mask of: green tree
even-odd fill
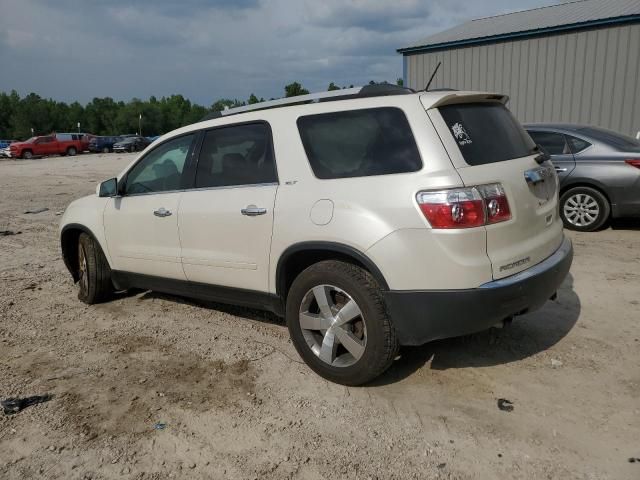
[[[3,139],[11,139],[15,137],[11,121],[18,108],[20,101],[20,97],[16,91],[12,90],[10,94],[2,93],[0,95],[0,137]]]
[[[18,107],[14,113],[10,121],[14,137],[21,139],[27,138],[31,136],[32,128],[35,135],[48,133],[52,131],[55,126],[51,118],[51,107],[48,102],[35,93],[31,93],[19,101]]]
[[[329,86],[328,87],[327,91],[331,91],[340,90],[340,87],[337,86],[333,83],[335,82],[330,82]]]
[[[232,99],[220,99],[212,104],[211,108],[212,112],[225,110],[225,108],[233,108],[246,105],[244,103],[236,99],[230,100]]]
[[[249,98],[248,101],[248,103],[249,105],[258,103],[261,101],[255,96],[256,95],[252,93]]]
[[[396,83],[396,85],[400,86],[404,86],[404,82],[403,78],[397,78]]]
[[[303,88],[301,84],[297,82],[292,83],[284,87],[285,91],[285,97],[292,97],[309,94],[309,91]]]

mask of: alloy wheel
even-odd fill
[[[86,255],[84,249],[84,247],[80,244],[78,251],[79,280],[81,289],[85,292],[89,291],[88,290],[88,267]]]
[[[327,364],[338,367],[347,367],[356,363],[363,356],[367,342],[367,333],[365,320],[360,308],[352,297],[342,289],[332,285],[319,285],[309,290],[304,296],[299,309],[299,320],[302,333],[308,346],[315,355]]]
[[[577,193],[566,200],[563,207],[563,213],[568,222],[577,227],[586,227],[591,225],[596,222],[600,214],[600,208],[596,199],[589,195],[584,193]]]

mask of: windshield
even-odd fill
[[[32,143],[39,137],[32,137],[28,139],[23,142],[24,143]]]
[[[619,151],[636,152],[640,152],[640,141],[628,136],[602,128],[596,127],[584,127],[577,130],[579,132],[589,136],[595,140],[599,141],[606,144]]]

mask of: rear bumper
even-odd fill
[[[573,248],[570,240],[566,237],[559,249],[544,261],[524,271],[506,278],[490,282],[473,289],[457,290],[403,291],[388,291],[383,293],[387,309],[392,319],[400,345],[420,345],[433,340],[464,335],[484,330],[511,316],[528,312],[539,308],[554,294],[569,272],[573,257]]]

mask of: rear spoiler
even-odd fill
[[[429,98],[430,96],[428,92],[422,95],[421,96],[421,101],[426,109],[442,107],[444,105],[464,103],[491,102],[497,101],[506,105],[509,99],[508,95],[486,92],[461,92],[451,91],[434,102],[429,105]]]

